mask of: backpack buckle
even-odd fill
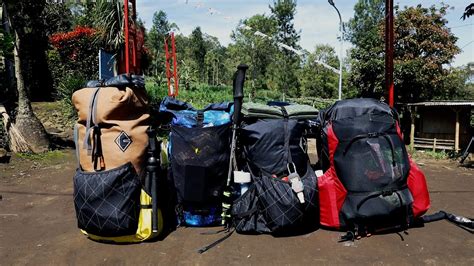
[[[287,165],[287,169],[289,174],[296,173],[297,173],[295,164],[293,163],[288,163]],[[292,166],[293,171],[292,171],[290,166]]]
[[[197,112],[196,118],[197,120],[197,124],[200,126],[202,126],[204,122],[204,112],[200,110],[198,111]]]

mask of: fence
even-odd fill
[[[454,150],[455,146],[455,141],[453,140],[439,139],[435,138],[431,139],[432,138],[416,138],[415,136],[414,141],[414,146],[415,148],[419,148],[432,149],[433,151],[440,150]]]

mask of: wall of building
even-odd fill
[[[423,107],[419,106],[417,113],[419,115],[418,120],[415,126],[415,136],[425,138],[433,138],[454,140],[455,136],[455,130],[456,114],[453,107],[441,106],[427,106]],[[460,110],[459,114],[460,128],[460,148],[462,149],[466,147],[473,133],[470,123],[471,109],[470,107],[462,107],[464,108],[456,107]]]

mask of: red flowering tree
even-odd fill
[[[64,67],[63,72],[74,74],[79,74],[87,79],[92,79],[97,78],[98,68],[98,50],[99,48],[95,40],[96,31],[93,28],[77,26],[73,31],[64,33],[58,33],[51,35],[50,42],[57,54],[50,55],[50,57],[60,57],[55,59]]]

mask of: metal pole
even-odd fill
[[[126,73],[129,73],[130,72],[129,51],[129,33],[128,6],[128,1],[130,0],[124,0],[124,27],[125,35],[124,33],[125,41],[125,69]]]
[[[342,77],[343,71],[342,73],[343,61],[343,37],[342,20],[340,20],[340,32],[341,34],[340,39],[341,37],[340,44],[340,55],[339,62],[340,60],[339,71],[340,71],[339,76],[338,95],[338,99],[341,100],[342,98]]]
[[[385,24],[385,84],[388,95],[389,106],[394,107],[394,80],[393,76],[394,66],[393,58],[394,48],[394,38],[393,25],[394,21],[393,14],[393,0],[386,0],[385,13],[385,19],[386,17]]]
[[[343,54],[343,24],[341,15],[339,11],[332,0],[328,0],[328,3],[332,6],[334,7],[338,14],[340,22],[339,24],[340,38],[340,43],[339,70],[339,76],[338,95],[338,99],[341,100],[342,98],[342,78]]]

